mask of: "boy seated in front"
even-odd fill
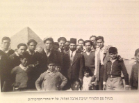
[[[103,86],[104,84],[104,89],[109,90],[124,90],[124,87],[123,82],[121,77],[121,73],[122,71],[124,76],[125,82],[125,89],[128,89],[129,87],[129,79],[127,71],[123,60],[119,60],[117,56],[118,53],[117,48],[113,47],[110,47],[109,49],[109,53],[110,59],[106,64],[104,67],[104,79]]]
[[[15,67],[15,68],[12,69],[11,74],[14,78],[13,89],[13,91],[22,91],[27,89],[28,76],[28,72],[27,59],[28,58],[26,54],[22,54],[24,55],[20,56],[20,65]]]
[[[42,91],[57,90],[62,90],[64,86],[65,86],[67,82],[67,78],[61,74],[61,73],[56,71],[55,68],[56,67],[54,63],[49,63],[48,66],[48,70],[40,75],[40,77],[36,80],[35,84],[38,91]]]

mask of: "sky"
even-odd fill
[[[137,0],[82,0],[1,0],[0,3],[0,39],[4,36],[8,36],[10,37],[26,27],[30,27],[42,40],[45,37],[53,37],[56,42],[58,37],[63,36],[67,38],[68,40],[73,37],[78,39],[83,38],[81,39],[87,40],[92,35],[100,36],[104,36],[105,40],[105,45],[110,45],[114,46],[118,48],[118,53],[124,58],[130,59],[130,58],[134,57],[134,53],[137,48],[139,48],[139,1]]]

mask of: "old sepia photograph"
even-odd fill
[[[0,7],[0,65],[1,93],[38,93],[51,92],[55,93],[61,91],[65,93],[80,92],[96,93],[100,92],[117,93],[125,92],[127,93],[131,92],[138,93],[139,59],[139,1],[137,0],[88,0],[14,0],[1,0]]]

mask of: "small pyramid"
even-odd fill
[[[17,33],[13,36],[11,38],[11,47],[12,49],[16,49],[18,44],[21,43],[23,43],[27,44],[28,40],[33,39],[37,41],[38,45],[36,46],[40,46],[43,47],[44,46],[43,42],[39,36],[32,30],[28,27],[27,27],[23,29]]]

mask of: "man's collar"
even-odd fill
[[[7,53],[12,49],[8,48],[8,50],[4,51],[0,46],[0,50],[6,53]]]
[[[27,52],[31,55],[34,55],[35,54],[35,50],[32,54],[29,50],[28,48]]]
[[[19,58],[19,54],[16,52],[15,53],[17,57],[18,56]]]
[[[24,66],[20,64],[21,65],[19,65],[22,70],[26,71],[27,70],[25,66],[24,68]]]

